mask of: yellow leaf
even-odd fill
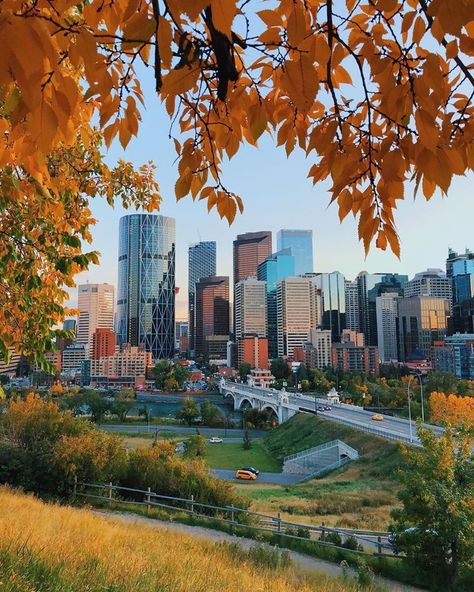
[[[232,23],[236,13],[237,12],[235,0],[211,0],[212,16],[212,20],[215,28],[225,34],[230,40],[232,36],[231,29]]]
[[[198,66],[190,67],[185,66],[185,67],[173,70],[163,77],[163,84],[161,92],[162,96],[176,95],[184,93],[193,88],[197,81],[200,73],[200,70]]]
[[[299,1],[294,3],[293,8],[288,19],[287,28],[288,44],[293,47],[297,47],[306,36],[308,32],[306,22],[306,13],[305,9]]]
[[[248,115],[250,131],[254,139],[257,140],[265,130],[267,125],[267,117],[265,109],[261,103],[258,100],[249,110]]]
[[[161,61],[164,68],[169,69],[171,65],[172,57],[172,30],[170,22],[166,19],[160,15],[159,19],[158,34],[158,43]]]
[[[189,193],[191,185],[192,177],[192,172],[188,172],[181,177],[179,177],[175,185],[175,195],[177,200],[181,199]]]
[[[311,59],[307,54],[301,54],[299,61],[289,61],[285,62],[285,71],[281,77],[281,85],[295,105],[303,114],[307,113],[314,101],[318,88],[319,81],[318,76]]]

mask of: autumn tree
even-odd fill
[[[432,392],[429,398],[429,403],[431,415],[431,420],[452,426],[459,425],[463,425],[474,430],[474,398],[457,396],[453,394],[445,395],[444,393]]]
[[[395,522],[393,529],[396,534],[396,545],[398,550],[406,553],[408,561],[424,582],[441,590],[456,590],[458,581],[464,570],[472,570],[474,566],[474,532],[472,528],[474,521],[474,472],[472,466],[472,448],[474,441],[472,431],[460,428],[455,432],[450,426],[440,438],[430,430],[422,428],[420,423],[417,432],[424,449],[404,448],[405,462],[401,470],[401,479],[404,487],[399,494],[402,508],[393,512]]]
[[[82,250],[91,239],[90,198],[100,197],[155,210],[161,201],[150,164],[136,171],[126,162],[110,167],[103,162],[103,142],[108,147],[116,137],[124,148],[138,132],[144,100],[140,80],[148,71],[153,78],[158,99],[163,102],[171,123],[160,127],[173,143],[178,163],[176,199],[189,195],[231,222],[244,203],[225,182],[222,166],[245,144],[254,145],[266,133],[289,154],[298,146],[310,162],[308,176],[315,183],[330,178],[330,201],[337,204],[341,220],[350,213],[358,218],[358,233],[366,252],[375,238],[377,247],[400,253],[394,215],[397,201],[405,198],[405,182],[411,179],[429,200],[437,188],[447,194],[452,178],[472,170],[474,161],[472,107],[474,77],[468,63],[473,54],[473,0],[277,0],[266,3],[254,0],[49,0],[3,0],[0,4],[0,185],[0,353],[5,358],[13,348],[44,361],[43,351],[52,348],[53,326],[64,318],[65,287],[73,285],[73,275],[97,260],[97,253]]]
[[[198,405],[195,400],[189,398],[185,398],[181,407],[176,413],[176,418],[185,421],[190,427],[199,416],[200,411]]]

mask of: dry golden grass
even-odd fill
[[[346,592],[357,589],[351,585],[323,576],[303,577],[290,567],[284,570],[271,570],[248,560],[236,559],[231,556],[231,550],[184,535],[131,524],[114,523],[84,510],[45,504],[31,496],[21,494],[0,487],[0,554],[7,552],[24,556],[27,547],[27,556],[51,568],[57,568],[64,584],[54,587],[29,587],[12,584],[7,590],[15,591],[32,590],[119,590],[123,592],[206,592],[210,591],[255,592],[306,592],[312,590],[323,592]],[[5,585],[14,580],[22,583],[24,577],[17,573],[2,574]]]

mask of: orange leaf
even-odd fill
[[[185,66],[185,67],[173,70],[163,77],[163,84],[161,92],[163,96],[182,94],[190,90],[196,83],[200,74],[200,70],[198,66],[190,67]]]
[[[230,40],[232,35],[231,28],[236,12],[237,12],[235,0],[211,0],[212,16],[212,20],[215,28],[225,34]]]

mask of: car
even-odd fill
[[[321,405],[318,405],[317,408],[318,411],[325,411],[325,407]]]
[[[210,444],[221,443],[223,442],[222,438],[216,437],[212,437],[208,439],[208,443]]]
[[[371,419],[375,421],[382,421],[384,420],[383,416],[379,414],[376,414],[372,416]]]
[[[236,479],[247,480],[255,480],[257,479],[257,475],[252,472],[247,470],[242,470],[240,469],[236,471],[235,475]]]
[[[329,406],[324,406],[324,411],[330,411],[333,409]]]
[[[257,477],[259,474],[259,470],[252,467],[242,467],[238,470],[243,471],[248,471],[255,474]]]

